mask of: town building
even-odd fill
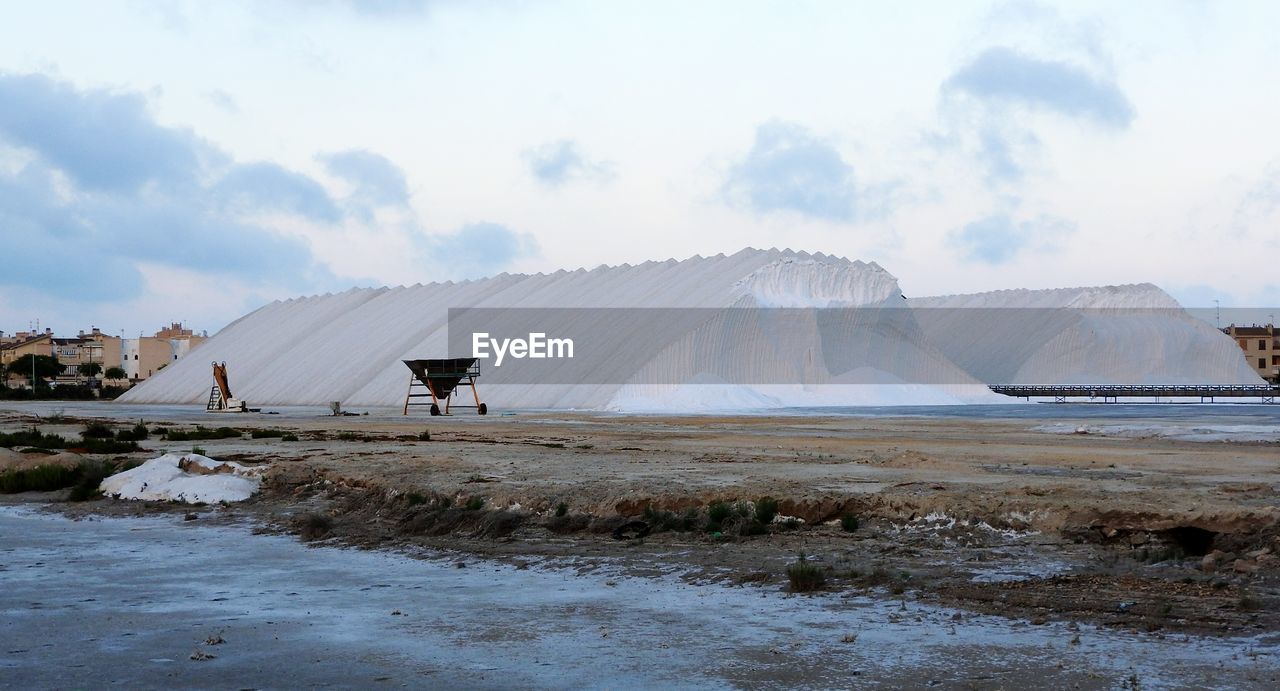
[[[1222,330],[1240,346],[1249,365],[1264,379],[1272,383],[1280,383],[1280,335],[1273,324],[1245,326],[1237,326],[1233,324]]]
[[[101,379],[106,370],[118,366],[122,358],[122,341],[121,337],[104,334],[95,326],[88,332],[80,331],[75,338],[52,338],[52,353],[63,367],[63,373],[56,379],[60,383],[82,383],[89,378],[80,372],[83,365],[97,365],[99,370],[93,378]]]
[[[180,322],[175,322],[157,331],[153,336],[144,336],[123,339],[121,349],[121,365],[130,381],[135,382],[147,379],[172,362],[178,360],[207,339],[207,334],[196,335],[193,330],[184,328]]]
[[[30,386],[30,377],[17,373],[8,373],[7,369],[10,364],[26,355],[47,356],[52,355],[52,344],[53,336],[51,328],[42,333],[32,332],[18,332],[8,336],[0,331],[0,376],[12,381],[11,383],[26,387]]]

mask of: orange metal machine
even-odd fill
[[[230,389],[226,363],[212,362],[214,385],[211,389],[206,409],[209,412],[257,412],[248,408],[247,403],[233,397]]]
[[[406,416],[411,405],[428,405],[425,401],[418,403],[413,400],[430,398],[430,413],[434,416],[450,414],[451,407],[468,408],[475,408],[480,416],[488,413],[487,405],[480,401],[476,387],[476,380],[480,374],[476,358],[404,360],[405,365],[412,371],[403,411]],[[453,395],[457,388],[465,385],[471,388],[475,406],[452,403]],[[425,393],[414,391],[421,388],[427,389]]]

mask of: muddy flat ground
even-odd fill
[[[272,465],[260,497],[238,506],[203,510],[205,519],[253,517],[265,530],[299,533],[318,542],[382,548],[429,547],[523,564],[546,561],[584,570],[625,563],[629,574],[677,575],[692,582],[717,581],[783,591],[790,587],[786,571],[801,555],[824,571],[824,588],[916,600],[1043,623],[1063,621],[1155,632],[1195,631],[1219,636],[1280,633],[1280,444],[1046,433],[1026,419],[811,416],[644,417],[561,413],[450,417],[183,415],[147,417],[148,426],[185,430],[229,424],[246,433],[240,438],[173,443],[152,435],[136,458],[200,449],[214,458]],[[84,419],[37,420],[29,409],[0,412],[0,430],[39,423],[42,430],[75,436]],[[67,512],[133,514],[187,509],[100,500],[63,506]],[[101,415],[123,426],[137,421],[127,406],[107,406]],[[777,517],[763,526],[752,508],[766,498],[778,501]],[[249,438],[252,429],[287,430],[297,441]]]

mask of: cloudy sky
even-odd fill
[[[1192,305],[1280,305],[1280,40],[1280,2],[1109,2],[549,2],[412,0],[161,3],[139,2],[5,3],[0,37],[0,330],[19,330],[35,319],[64,332],[95,325],[132,334],[178,319],[211,331],[271,299],[371,285],[401,284],[732,252],[745,247],[788,247],[876,261],[898,277],[907,295],[1151,281]]]

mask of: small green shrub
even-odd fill
[[[98,462],[88,462],[80,464],[79,471],[79,477],[73,486],[68,496],[68,500],[76,502],[85,501],[96,498],[101,495],[99,487],[103,480],[118,471],[113,464]]]
[[[301,517],[297,523],[299,533],[303,539],[308,541],[321,539],[328,536],[332,532],[333,520],[330,516],[315,512],[309,512]]]
[[[280,438],[284,436],[285,432],[281,430],[265,429],[255,429],[250,432],[251,439]]]
[[[99,389],[101,400],[113,400],[128,391],[129,387],[125,386],[105,385]]]
[[[243,436],[240,431],[229,427],[220,427],[212,430],[198,425],[192,430],[178,430],[170,429],[165,432],[165,438],[169,441],[189,441],[210,440],[232,438],[239,438]]]
[[[142,465],[144,461],[136,459],[122,459],[117,462],[114,473],[121,473],[133,469]]]
[[[484,504],[484,498],[476,496],[478,497],[470,497],[465,504],[465,510],[470,511],[477,511],[483,508]]]
[[[696,508],[687,509],[681,516],[669,511],[655,509],[650,505],[645,508],[644,517],[645,522],[649,524],[652,530],[657,531],[672,530],[680,532],[694,531],[698,525],[698,513]]]
[[[65,488],[74,484],[78,478],[79,468],[69,468],[58,465],[40,465],[33,468],[22,470],[12,470],[0,473],[0,493],[11,494],[32,491],[51,491]]]
[[[197,446],[193,446],[191,452],[193,454],[204,456],[207,456],[207,452],[204,448]]]
[[[561,502],[556,506],[555,511],[555,517],[561,517],[567,515],[568,511],[568,507],[567,503]]]
[[[421,493],[415,492],[409,492],[405,495],[407,503],[411,506],[422,504],[427,502],[427,497]]]
[[[770,525],[778,514],[778,501],[770,497],[765,497],[758,500],[755,504],[754,512],[756,521],[763,525]]]
[[[431,440],[430,430],[424,430],[417,435],[417,440],[425,442]]]
[[[81,435],[85,440],[94,439],[107,439],[114,438],[115,434],[111,428],[104,423],[96,422],[87,423]]]
[[[841,517],[841,527],[844,532],[856,532],[860,526],[859,518],[855,515],[851,514],[847,514]]]
[[[299,437],[295,434],[291,433],[287,433],[282,435],[280,439],[283,442],[295,442],[299,441]]]
[[[147,439],[149,435],[148,427],[141,421],[129,430],[121,430],[116,433],[116,439],[120,441],[142,441]]]
[[[709,532],[721,532],[725,521],[733,514],[733,507],[728,503],[720,501],[715,501],[708,505],[707,514],[708,520],[706,528]]]
[[[59,435],[41,433],[38,429],[33,427],[29,430],[23,430],[11,433],[0,433],[0,447],[31,447],[43,449],[66,449],[67,441]]]
[[[139,450],[137,443],[133,441],[120,441],[113,439],[93,438],[89,438],[77,445],[76,448],[81,448],[88,453],[99,454],[106,454],[129,453]]]
[[[808,561],[805,555],[801,552],[797,561],[787,566],[786,571],[791,590],[795,592],[811,592],[822,588],[825,584],[826,579],[824,570],[819,566]]]

